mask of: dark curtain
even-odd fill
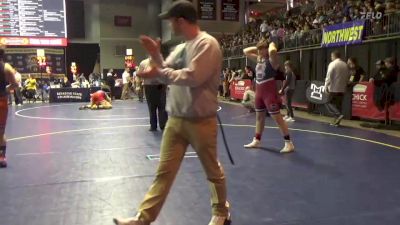
[[[311,76],[312,76],[311,70],[312,66],[311,53],[313,51],[309,50],[306,50],[302,52],[302,58],[301,56],[302,61],[300,63],[299,67],[298,67],[300,79],[303,80],[312,80]]]
[[[82,44],[70,43],[66,49],[67,65],[66,64],[68,77],[71,79],[72,77],[71,70],[70,72],[70,67],[72,62],[76,62],[76,63],[78,67],[78,74],[84,73],[87,78],[91,72],[92,74],[94,66],[99,59],[100,49],[98,44]]]

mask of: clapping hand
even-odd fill
[[[161,40],[159,39],[155,40],[148,36],[142,35],[140,38],[142,45],[148,53],[148,54],[154,58],[155,58],[160,54],[161,50]]]
[[[160,72],[159,68],[154,66],[151,66],[149,67],[143,71],[137,73],[137,76],[143,78],[154,78],[159,76]]]

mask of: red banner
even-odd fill
[[[26,37],[0,37],[0,44],[8,46],[64,46],[62,47],[67,46],[67,39],[65,38],[46,38]]]
[[[373,83],[366,82],[362,82],[354,86],[353,90],[352,109],[352,116],[358,117],[366,119],[383,120],[385,119],[385,115],[384,111],[379,111],[377,107],[375,106],[374,101],[374,97],[375,87]]]
[[[251,88],[252,84],[251,80],[239,80],[237,81],[232,81],[230,88],[231,98],[236,99],[242,100],[246,87],[250,86]]]
[[[389,108],[389,116],[391,120],[393,120],[400,121],[400,102],[397,102],[395,105]]]

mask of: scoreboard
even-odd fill
[[[65,0],[0,0],[0,43],[7,45],[47,45],[54,46],[66,44],[66,36],[67,36],[65,4]]]

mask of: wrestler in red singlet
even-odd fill
[[[104,101],[106,100],[106,93],[104,91],[100,90],[96,92],[92,94],[91,93],[91,98],[92,104],[99,105]]]
[[[267,110],[271,115],[280,113],[281,102],[278,96],[278,91],[276,82],[275,78],[278,74],[278,71],[273,68],[269,60],[262,59],[262,61],[258,62],[256,68],[256,88],[255,107],[255,111],[260,112]]]

